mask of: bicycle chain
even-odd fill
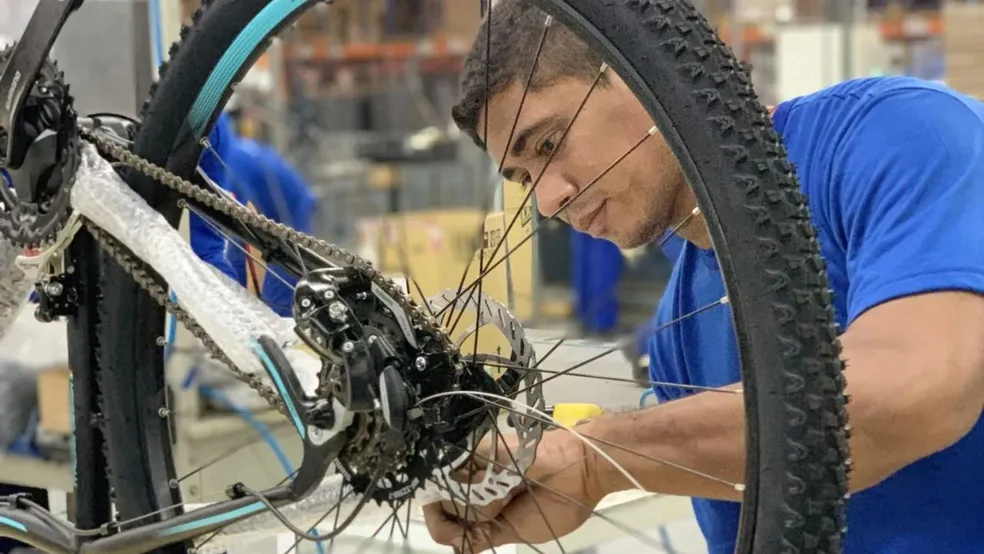
[[[227,366],[237,379],[248,385],[273,407],[283,415],[287,415],[286,407],[275,390],[265,385],[258,376],[239,369],[217,345],[205,331],[178,303],[171,301],[165,289],[157,283],[124,246],[91,222],[86,221],[84,225],[104,250],[111,255],[139,286],[149,293],[151,297],[168,311],[194,336],[199,339],[214,358]]]
[[[459,350],[436,319],[423,309],[392,280],[383,276],[367,261],[326,241],[311,236],[275,221],[240,204],[234,200],[205,190],[157,165],[134,154],[123,146],[102,137],[88,130],[80,128],[80,137],[94,145],[100,153],[159,182],[179,194],[236,219],[246,225],[258,229],[290,244],[301,246],[328,260],[335,260],[362,273],[395,301],[411,320],[412,326],[433,337],[442,344],[446,354],[454,361],[457,371],[463,369],[459,356]],[[231,361],[198,323],[178,304],[170,300],[166,290],[152,277],[123,245],[91,223],[86,221],[86,227],[103,249],[107,251],[133,279],[204,344],[213,357],[228,366],[235,377],[254,390],[275,409],[286,416],[286,408],[279,394],[256,375],[242,370]]]

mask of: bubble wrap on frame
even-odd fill
[[[82,162],[72,194],[72,207],[127,247],[137,256],[152,266],[169,284],[182,304],[229,357],[244,371],[262,372],[259,362],[249,345],[260,335],[270,335],[283,344],[296,341],[290,319],[282,319],[244,289],[201,260],[193,251],[189,243],[122,181],[108,161],[101,158],[91,144],[83,148]],[[351,494],[343,498],[343,484],[340,476],[334,475],[327,478],[317,490],[299,503],[282,508],[284,514],[301,527],[312,524],[340,500],[349,510],[356,505],[359,496]],[[202,554],[223,552],[233,545],[250,543],[286,530],[273,514],[262,513],[230,526],[201,549]],[[370,500],[362,509],[356,522],[382,521],[392,513],[388,506],[378,506]],[[426,487],[415,495],[418,503],[425,504],[439,500],[441,496],[431,487]]]
[[[166,280],[182,305],[238,367],[246,372],[259,373],[264,370],[250,345],[259,337],[267,334],[282,344],[294,338],[284,322],[258,300],[245,293],[241,287],[222,277],[195,254],[189,243],[119,177],[110,163],[101,157],[92,145],[84,145],[81,164],[72,193],[72,207],[128,248],[135,255],[149,264]]]

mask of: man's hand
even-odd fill
[[[586,521],[604,495],[597,486],[594,470],[596,464],[594,452],[577,437],[565,430],[555,430],[544,434],[539,444],[535,462],[526,473],[525,483],[514,491],[507,499],[485,506],[464,506],[464,502],[435,503],[424,507],[425,520],[433,539],[438,543],[454,547],[464,554],[472,554],[503,545],[520,543],[541,544],[563,536],[577,529]],[[512,462],[516,448],[515,435],[496,441],[486,440],[477,448],[472,460],[472,467],[485,468],[494,455],[497,471],[515,466]],[[459,482],[476,482],[483,478],[481,474],[455,476]]]

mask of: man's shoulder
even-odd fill
[[[925,117],[927,108],[951,107],[984,117],[984,104],[939,82],[909,77],[873,77],[850,80],[827,87],[813,93],[797,97],[781,103],[775,109],[776,128],[781,133],[795,135],[806,128],[810,130],[832,130],[838,127],[879,124],[879,117],[886,123],[896,123],[909,117]]]

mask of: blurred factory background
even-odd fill
[[[240,84],[228,108],[228,118],[257,164],[248,172],[253,190],[278,190],[285,179],[306,188],[314,211],[298,216],[289,206],[298,199],[275,196],[255,205],[371,260],[386,273],[413,277],[412,293],[417,297],[460,286],[467,265],[474,279],[478,262],[513,251],[506,261],[489,270],[482,291],[506,304],[525,325],[540,330],[574,326],[577,335],[594,339],[574,346],[598,351],[651,319],[670,271],[669,261],[656,244],[628,252],[575,233],[559,220],[543,220],[527,202],[523,187],[498,179],[490,159],[454,129],[449,117],[464,59],[481,20],[480,0],[338,0],[308,13],[274,43]],[[906,75],[944,82],[971,95],[984,98],[984,2],[934,0],[694,0],[725,40],[750,67],[760,101],[771,105],[849,78],[880,75]],[[115,112],[137,117],[159,65],[202,0],[88,0],[66,27],[54,50],[82,113]],[[64,491],[72,489],[67,447],[72,425],[64,327],[36,323],[28,309],[4,344],[0,358],[0,474],[19,484]],[[236,406],[254,410],[266,407],[247,389],[194,374],[210,364],[199,350],[178,338],[168,372],[178,424],[175,433],[179,466],[192,467],[225,448],[249,427],[199,396],[196,385],[221,387]],[[201,500],[215,483],[283,475],[272,453],[262,444],[249,452],[256,464],[221,465],[181,485],[185,500]],[[599,387],[581,386],[550,393],[560,401],[595,402],[606,408],[637,404],[640,391],[633,383],[606,382]],[[0,45],[18,37],[38,0],[0,0]],[[628,378],[628,368],[607,360],[598,375]],[[271,411],[260,418],[271,425],[282,420]],[[482,348],[486,353],[502,342],[493,336]]]
[[[316,232],[369,255],[377,249],[389,211],[439,229],[411,236],[417,260],[422,250],[430,249],[429,260],[472,255],[468,242],[452,238],[459,232],[473,233],[470,224],[458,229],[462,211],[481,207],[496,179],[486,159],[464,137],[455,138],[449,116],[463,59],[481,18],[478,0],[336,0],[330,11],[308,14],[260,64],[240,88],[237,100],[239,132],[275,144],[307,178],[320,199]],[[939,0],[697,0],[698,6],[742,59],[751,64],[754,84],[763,103],[772,104],[854,76],[907,75],[946,82],[970,94],[984,94],[984,77],[979,64],[984,38],[978,30],[984,19],[984,6],[976,2],[943,2]],[[513,307],[526,292],[533,296],[520,310],[521,317],[541,320],[565,317],[581,304],[608,304],[595,298],[614,286],[616,306],[586,311],[584,329],[600,334],[630,328],[650,316],[669,267],[655,247],[618,255],[573,241],[563,223],[551,221],[537,234],[528,268],[515,257],[510,265],[510,280],[533,280],[511,291]],[[413,277],[437,286],[445,266],[424,261]],[[601,276],[584,275],[581,266],[607,272]],[[184,0],[186,18],[198,0]],[[508,207],[498,197],[494,208],[509,211]],[[420,148],[403,148],[413,140]]]

